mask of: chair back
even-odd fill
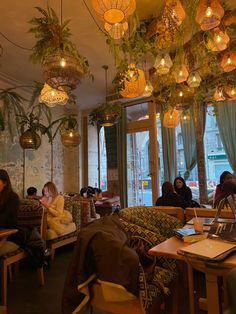
[[[167,214],[175,217],[180,220],[183,225],[184,223],[184,209],[180,207],[164,206],[151,206],[154,208],[159,211],[163,212]]]
[[[211,208],[186,208],[185,214],[186,218],[186,222],[187,222],[193,218],[195,217],[195,211],[197,215],[199,217],[210,217],[214,218],[215,217],[217,213],[217,209]],[[232,212],[227,210],[222,210],[221,213],[220,217],[223,218],[229,219],[234,218],[234,216]]]
[[[236,297],[235,299],[236,291],[236,268],[234,268],[228,273],[226,278],[227,288],[229,303],[229,308],[227,312],[224,314],[232,314],[236,313]]]

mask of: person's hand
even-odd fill
[[[43,205],[46,206],[47,204],[47,203],[44,197],[43,196],[40,200],[39,198],[39,202]]]

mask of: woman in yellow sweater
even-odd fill
[[[47,182],[43,188],[43,192],[44,196],[40,200],[41,204],[46,208],[47,212],[47,222],[48,226],[47,233],[47,239],[51,239],[75,231],[76,227],[72,220],[72,216],[70,212],[64,209],[64,197],[60,194],[58,192],[57,188],[53,182]]]

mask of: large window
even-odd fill
[[[105,135],[104,128],[103,126],[100,130],[99,135],[99,153],[100,153],[99,157],[100,165],[99,163],[100,175],[100,188],[103,190],[101,191],[106,191],[107,189],[107,159],[106,148]]]

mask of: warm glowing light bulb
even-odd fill
[[[230,55],[227,59],[227,64],[230,65],[231,64],[231,60]]]
[[[51,92],[51,96],[55,96],[55,91],[53,89]]]
[[[63,57],[60,61],[60,65],[63,67],[67,66],[66,65],[66,62],[64,58]]]
[[[163,57],[161,60],[161,65],[164,66],[165,64],[165,59]]]
[[[183,71],[181,69],[179,72],[179,76],[183,76]]]
[[[174,118],[172,117],[174,116],[170,115],[170,119]]]
[[[187,118],[185,114],[183,118],[185,121]]]
[[[193,77],[193,82],[196,82],[197,80],[195,74]]]
[[[130,71],[130,74],[129,74],[132,79],[134,75],[133,71]]]
[[[235,90],[234,87],[231,91],[231,95],[235,95]]]
[[[207,7],[206,11],[206,15],[207,17],[211,17],[213,12],[212,13],[212,8],[211,7]]]
[[[217,35],[216,38],[216,42],[220,43],[222,39],[220,35]]]
[[[145,91],[148,91],[149,88],[147,84],[145,87]]]
[[[161,118],[160,117],[160,113],[157,113],[156,116],[157,119]]]
[[[219,93],[219,97],[222,97],[223,95],[222,91],[219,91],[218,95]]]
[[[32,139],[29,139],[29,143],[32,143],[33,142]]]
[[[181,97],[183,96],[183,92],[181,90],[179,93],[180,98]]]
[[[71,131],[69,134],[70,137],[73,137],[73,133]]]

